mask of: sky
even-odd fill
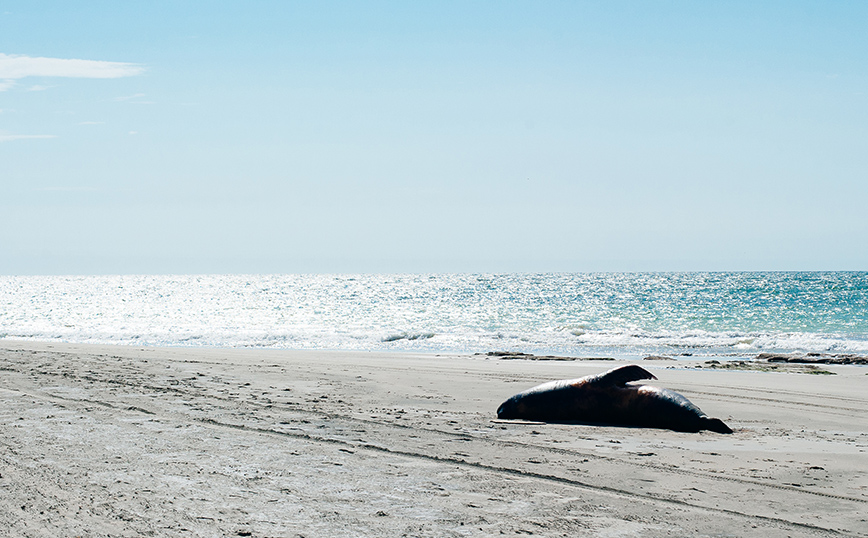
[[[288,1],[0,1],[0,274],[87,274],[835,270],[868,270],[868,3],[860,1],[627,1],[292,2]]]

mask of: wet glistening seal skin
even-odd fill
[[[641,385],[627,385],[633,381],[657,378],[649,372],[636,365],[626,365],[603,373],[570,380],[562,380],[545,383],[522,392],[506,400],[497,410],[498,419],[519,419],[545,422],[624,426],[668,429],[683,432],[697,432],[704,430],[729,434],[733,431],[719,419],[707,417],[699,408],[683,396],[671,390]]]

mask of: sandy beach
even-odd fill
[[[394,536],[868,536],[868,367],[824,365],[833,375],[807,375],[800,369],[766,372],[696,368],[701,362],[646,361],[641,364],[660,379],[650,384],[681,392],[710,416],[722,418],[736,433],[683,433],[661,430],[496,421],[495,410],[505,398],[541,382],[602,372],[624,362],[502,360],[477,356],[188,348],[149,348],[1,341],[0,350],[0,535],[22,537],[65,536],[253,536],[257,537]]]

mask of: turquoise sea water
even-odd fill
[[[752,273],[721,273],[330,275],[55,276],[0,277],[0,338],[165,346],[199,346],[469,352],[505,350],[578,356],[636,357],[651,354],[674,356],[751,356],[765,351],[868,354],[868,272]]]

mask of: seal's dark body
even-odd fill
[[[707,430],[723,433],[733,433],[720,419],[709,418],[696,406],[680,394],[670,390],[652,387],[626,385],[631,381],[657,378],[639,366],[630,365],[617,368],[602,374],[575,379],[549,382],[515,395],[500,406],[497,412],[500,419],[519,419],[559,423],[576,423],[656,428],[687,432]]]

